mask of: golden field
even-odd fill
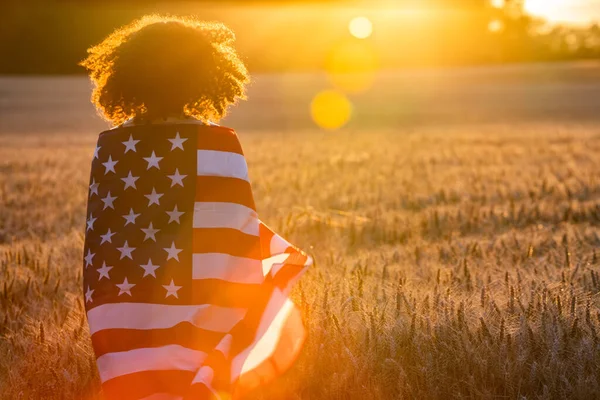
[[[531,399],[596,398],[600,392],[600,248],[600,125],[506,123],[347,130],[330,134],[308,129],[290,135],[263,130],[240,135],[246,153],[261,218],[281,234],[316,256],[316,264],[295,289],[294,299],[301,308],[310,337],[294,369],[253,399]],[[101,399],[87,324],[82,309],[82,253],[89,168],[95,142],[94,133],[0,134],[0,399]]]

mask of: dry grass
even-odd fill
[[[594,398],[600,396],[600,302],[600,261],[598,257],[600,213],[600,135],[595,128],[520,127],[498,126],[399,132],[320,134],[312,131],[291,136],[263,133],[242,135],[261,216],[277,230],[314,254],[318,263],[293,294],[303,310],[310,335],[301,359],[287,375],[255,399],[536,398]],[[0,136],[0,399],[98,398],[99,385],[81,302],[81,264],[86,192],[94,137],[73,135],[44,137]]]

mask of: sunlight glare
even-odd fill
[[[350,21],[349,26],[349,30],[352,35],[353,36],[360,39],[365,39],[371,36],[373,31],[373,27],[372,23],[368,18],[364,17],[355,17]]]
[[[357,93],[365,91],[371,87],[375,78],[376,74],[379,69],[379,62],[377,54],[370,42],[348,40],[333,47],[326,61],[326,69],[329,78],[335,87],[341,90],[352,93]]]
[[[314,122],[320,127],[327,130],[335,130],[340,128],[346,124],[349,120],[352,112],[352,105],[348,99],[342,93],[331,90],[327,90],[319,93],[315,96],[311,103],[311,115]]]

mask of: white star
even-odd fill
[[[153,167],[155,167],[160,170],[159,163],[163,158],[164,157],[156,157],[155,153],[153,150],[151,157],[147,157],[143,159],[148,162],[147,170],[148,170]]]
[[[172,211],[166,211],[170,218],[168,222],[169,223],[173,222],[174,221],[180,224],[180,220],[178,219],[185,213],[183,212],[179,212],[178,209],[177,204]]]
[[[86,231],[88,230],[92,230],[93,232],[93,225],[97,218],[93,218],[92,214],[90,214],[90,216],[88,220],[87,221],[87,227]]]
[[[106,197],[101,199],[104,203],[104,207],[103,210],[109,207],[113,209],[114,211],[114,207],[113,203],[116,198],[117,200],[117,197],[111,197],[110,191],[109,190]]]
[[[149,257],[148,263],[145,265],[140,265],[144,270],[145,271],[143,277],[150,275],[156,278],[155,271],[155,270],[159,268],[159,265],[153,265],[151,260]]]
[[[137,189],[135,182],[140,178],[132,176],[132,172],[130,170],[129,173],[127,177],[123,178],[120,179],[125,182],[125,185],[124,190],[125,190],[130,187]]]
[[[165,252],[166,250],[168,254],[167,259],[167,261],[173,258],[177,261],[179,262],[178,254],[183,250],[181,249],[177,249],[175,246],[174,242],[172,242],[172,246],[169,248],[164,248]]]
[[[163,195],[163,194],[156,193],[155,187],[154,189],[153,187],[152,193],[148,195],[143,195],[148,198],[149,201],[148,206],[155,204],[160,205],[159,202],[160,197],[164,196]]]
[[[86,268],[91,265],[92,265],[92,261],[94,256],[95,256],[95,253],[91,253],[91,251],[88,247],[88,252],[86,256],[84,258],[86,262]]]
[[[116,284],[116,285],[120,290],[118,295],[120,296],[121,294],[125,293],[131,296],[132,296],[131,292],[130,290],[136,285],[134,284],[130,284],[127,279],[128,278],[125,278],[122,284]]]
[[[148,239],[151,239],[155,241],[156,242],[155,234],[160,231],[158,230],[160,229],[155,229],[154,230],[153,225],[151,221],[148,228],[141,228],[141,229],[145,234],[146,235],[144,239],[144,241]]]
[[[183,175],[179,174],[179,172],[177,168],[174,175],[168,175],[169,179],[173,180],[172,181],[171,187],[175,186],[177,184],[181,185],[182,187],[184,186],[182,180],[188,175]]]
[[[97,146],[94,151],[94,155],[93,159],[99,158],[98,155],[99,151],[101,147],[102,146]]]
[[[177,290],[178,291],[183,286],[178,286],[174,285],[174,283],[173,279],[172,279],[169,285],[162,285],[167,291],[166,298],[172,295],[176,298],[178,298]]]
[[[128,141],[121,142],[126,146],[125,153],[124,151],[125,155],[129,150],[132,150],[134,152],[136,152],[136,144],[140,142],[140,140],[133,140],[131,133]]]
[[[93,180],[89,188],[90,188],[90,197],[94,194],[98,195],[98,191],[99,183],[97,183],[95,182],[95,178],[93,178]]]
[[[111,232],[111,229],[109,228],[106,234],[99,236],[103,239],[102,240],[100,244],[106,243],[104,242],[112,243],[112,236],[116,234],[116,232]]]
[[[108,161],[103,163],[102,163],[105,167],[105,175],[109,173],[107,172],[111,172],[115,173],[115,169],[114,168],[118,161],[114,161],[113,162],[112,157],[110,154]]]
[[[172,139],[168,139],[172,144],[172,146],[171,151],[172,151],[177,148],[179,148],[182,150],[184,150],[183,145],[184,142],[188,140],[187,138],[182,139],[180,136],[179,132],[177,132],[176,137]]]
[[[95,290],[90,290],[89,285],[85,294],[86,302],[92,302],[92,295],[94,291]]]
[[[136,219],[136,218],[140,216],[142,214],[135,214],[132,208],[131,208],[129,214],[122,217],[126,219],[126,221],[125,226],[131,223],[135,225]]]
[[[133,260],[131,253],[137,248],[130,247],[129,248],[128,243],[129,242],[125,241],[124,246],[118,249],[121,253],[120,259],[127,257]]]
[[[105,262],[104,261],[102,267],[97,269],[97,272],[100,274],[99,279],[100,280],[104,277],[105,277],[110,280],[110,278],[108,272],[114,267],[110,266],[107,266]]]

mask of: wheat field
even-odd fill
[[[272,386],[251,395],[253,399],[426,399],[468,398],[497,399],[591,399],[600,396],[600,256],[596,250],[600,244],[600,127],[546,124],[512,126],[508,124],[326,133],[308,130],[292,135],[265,132],[241,133],[261,218],[286,237],[315,256],[316,264],[294,291],[294,300],[301,307],[309,336],[299,361]],[[89,168],[96,136],[69,133],[53,135],[0,135],[0,399],[93,399],[102,398],[82,302],[82,250]]]

